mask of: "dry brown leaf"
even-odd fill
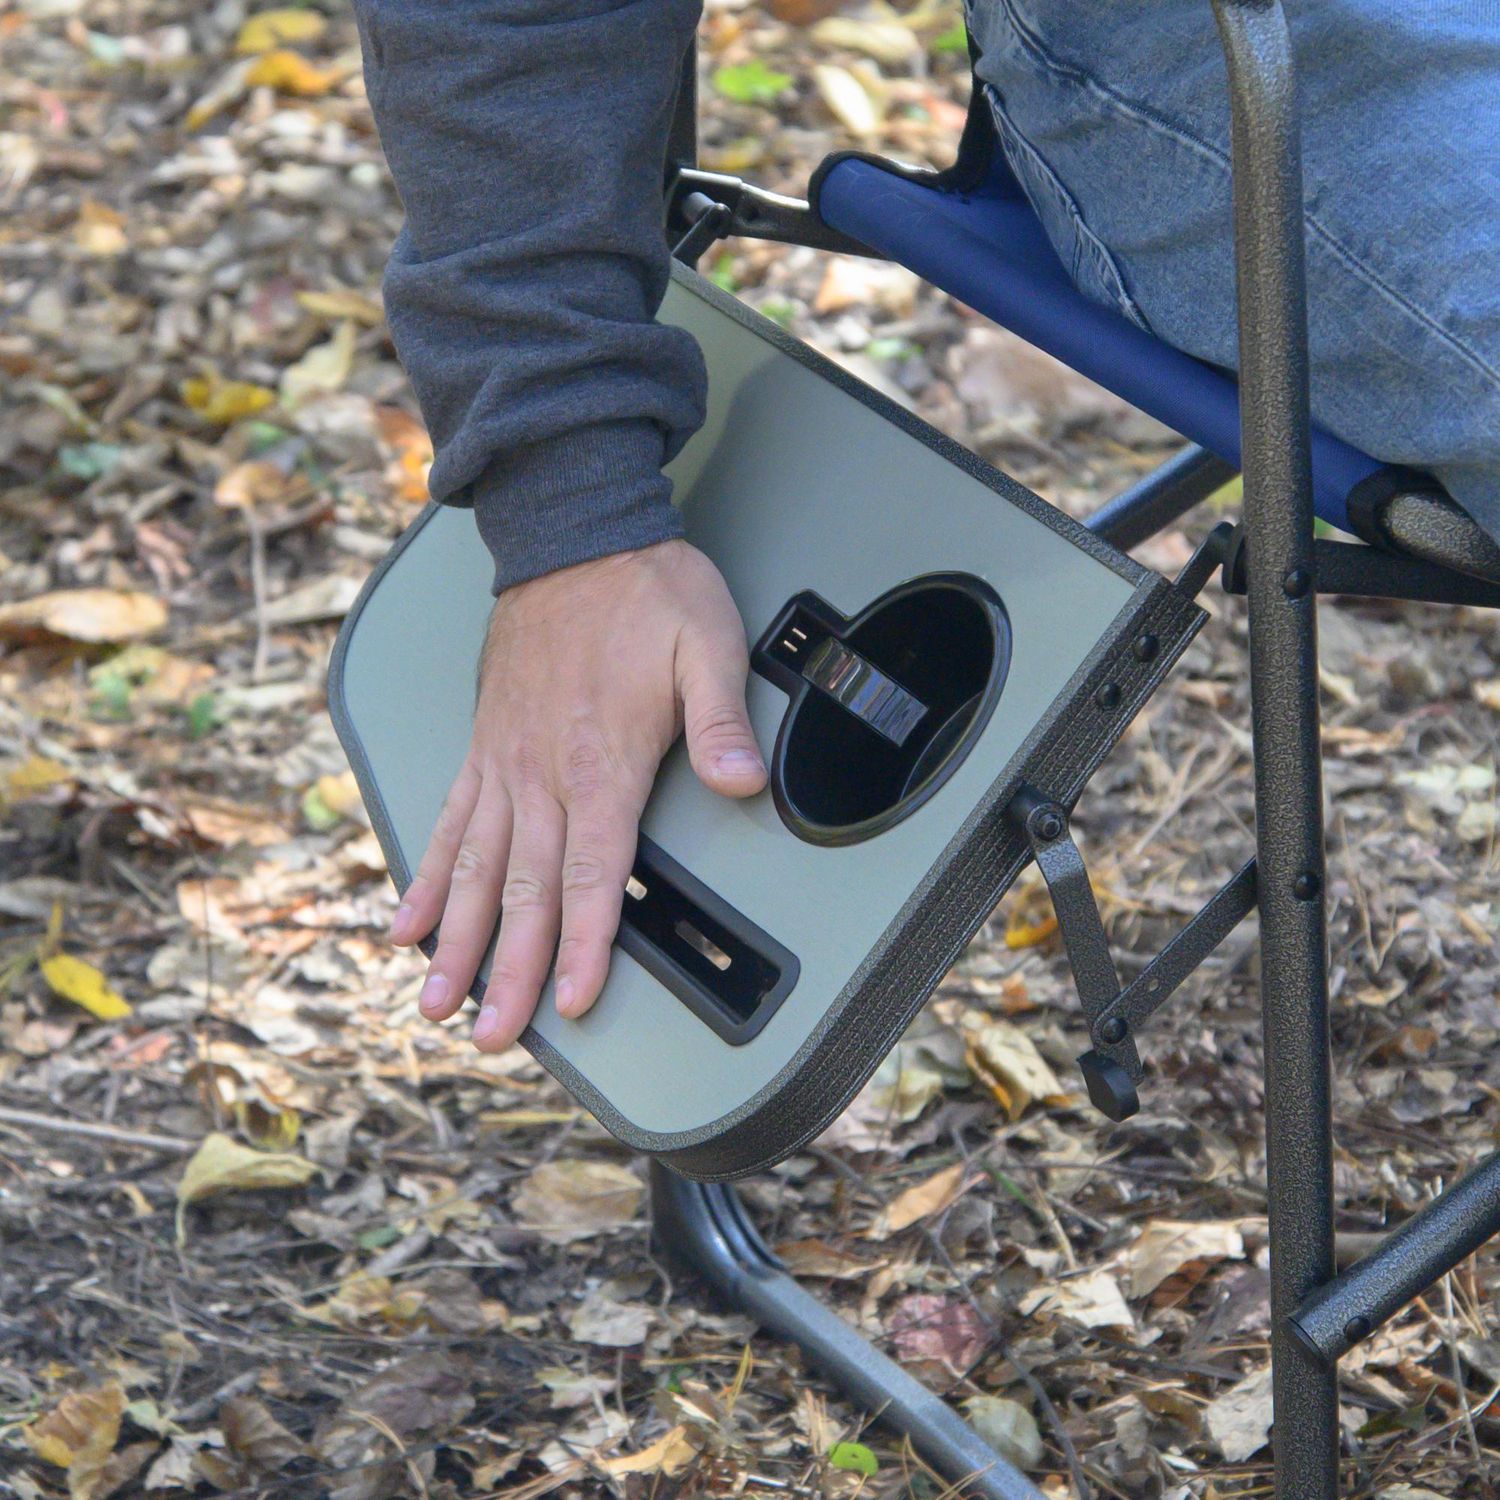
[[[307,1446],[274,1418],[264,1404],[249,1395],[239,1395],[225,1402],[219,1413],[219,1423],[228,1447],[259,1472],[276,1472],[307,1453]]]
[[[1181,1222],[1157,1219],[1147,1224],[1130,1249],[1131,1297],[1138,1300],[1149,1295],[1187,1267],[1243,1258],[1245,1251],[1243,1236],[1234,1221]]]
[[[250,460],[233,466],[218,481],[214,490],[214,501],[225,508],[246,508],[259,504],[276,502],[283,499],[297,484],[278,464],[265,460]]]
[[[1205,1411],[1209,1431],[1224,1457],[1231,1463],[1242,1462],[1264,1447],[1268,1441],[1272,1422],[1272,1391],[1270,1366],[1266,1367],[1246,1377],[1214,1400]]]
[[[112,1384],[95,1389],[69,1393],[49,1412],[22,1431],[29,1446],[42,1460],[68,1471],[70,1500],[92,1500],[105,1493],[101,1484],[102,1474],[118,1440],[126,1397],[121,1385]]]
[[[511,1201],[516,1220],[534,1230],[543,1240],[553,1244],[566,1244],[631,1222],[640,1210],[645,1188],[638,1177],[628,1170],[610,1163],[573,1159],[565,1159],[541,1164],[522,1182]]]
[[[249,382],[224,379],[214,371],[204,375],[183,380],[179,389],[184,403],[210,423],[227,426],[263,411],[276,403],[276,393],[267,387]]]
[[[884,1238],[950,1207],[965,1189],[964,1177],[968,1164],[958,1162],[905,1190],[887,1205],[871,1224],[868,1234],[873,1238]]]
[[[302,357],[283,372],[279,386],[281,400],[286,409],[294,409],[315,394],[337,392],[349,378],[356,346],[357,327],[353,321],[347,319],[340,323],[330,339],[309,349]]]
[[[314,316],[333,321],[348,319],[372,327],[378,327],[384,320],[383,304],[376,298],[351,288],[334,288],[320,291],[301,291],[296,294],[297,303]]]
[[[689,1437],[689,1428],[677,1424],[654,1443],[636,1453],[605,1460],[596,1460],[596,1466],[611,1478],[629,1474],[661,1474],[672,1477],[692,1464],[700,1451]]]
[[[968,1033],[966,1059],[972,1071],[988,1085],[1011,1119],[1017,1119],[1033,1101],[1064,1100],[1067,1092],[1025,1031],[1009,1022],[997,1021],[977,1027]]]
[[[1084,1327],[1134,1327],[1134,1319],[1114,1276],[1107,1271],[1097,1270],[1080,1275],[1041,1284],[1026,1294],[1018,1305],[1018,1311],[1026,1315],[1042,1313],[1065,1318]]]
[[[813,80],[819,94],[834,117],[857,137],[868,138],[878,134],[883,110],[857,76],[847,69],[833,64],[817,64],[812,68]]]
[[[859,52],[884,65],[898,67],[910,65],[922,56],[922,48],[913,30],[895,21],[864,20],[835,15],[815,22],[809,33],[814,42],[823,47]]]
[[[109,257],[117,255],[127,249],[129,243],[123,215],[108,205],[86,198],[81,205],[73,232],[74,243],[86,254],[98,257]]]
[[[33,598],[0,605],[0,639],[27,640],[50,635],[88,644],[117,643],[146,637],[160,630],[167,622],[167,608],[161,600],[147,593],[103,588],[81,588],[44,593]]]

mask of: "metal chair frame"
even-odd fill
[[[1139,1067],[1111,1067],[1134,1053],[1134,1032],[1253,905],[1259,906],[1266,1112],[1276,1495],[1282,1500],[1337,1500],[1341,1483],[1336,1365],[1340,1357],[1500,1230],[1500,1153],[1486,1160],[1344,1273],[1335,1277],[1329,1003],[1315,599],[1322,592],[1500,606],[1500,588],[1438,564],[1315,537],[1312,496],[1300,142],[1289,34],[1279,0],[1213,0],[1230,83],[1244,493],[1242,524],[1218,528],[1187,571],[1194,589],[1221,567],[1225,589],[1248,595],[1256,854],[1133,985],[1120,991],[1091,899],[1079,891],[1065,808],[1018,808],[1056,903],[1096,1049],[1083,1060],[1092,1095],[1108,1113],[1129,1113]],[[849,1397],[906,1431],[917,1451],[963,1490],[1000,1500],[1040,1500],[1040,1491],[996,1456],[949,1408],[795,1283],[755,1233],[731,1187],[690,1183],[653,1163],[653,1221],[661,1246],[703,1274],[727,1301],[803,1348]],[[688,56],[669,146],[669,225],[679,257],[690,262],[726,233],[864,254],[869,250],[824,225],[805,203],[697,170],[695,58]],[[1234,472],[1202,449],[1189,448],[1093,514],[1087,525],[1125,549],[1170,526]]]

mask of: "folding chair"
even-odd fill
[[[1315,604],[1319,592],[1500,607],[1500,548],[1426,476],[1387,467],[1309,421],[1300,154],[1289,40],[1279,0],[1212,0],[1230,75],[1240,357],[1239,380],[1177,351],[1075,291],[1004,161],[978,88],[955,166],[943,172],[916,171],[862,153],[839,153],[819,167],[802,202],[696,167],[694,59],[688,58],[673,125],[666,222],[678,258],[691,265],[721,236],[757,238],[895,260],[1185,435],[1191,445],[1161,469],[1102,507],[1086,524],[1122,549],[1163,530],[1242,469],[1244,520],[1217,528],[1186,570],[1192,590],[1220,571],[1225,590],[1248,596],[1256,810],[1256,854],[1131,984],[1121,989],[1064,808],[1021,808],[1030,844],[1050,888],[1096,1054],[1115,1056],[1247,912],[1258,905],[1265,1056],[1276,1494],[1286,1500],[1334,1500],[1339,1486],[1337,1360],[1500,1229],[1500,1153],[1486,1160],[1344,1273],[1334,1276],[1330,1058]],[[703,1272],[727,1299],[802,1346],[855,1399],[901,1425],[936,1467],[974,1492],[1000,1497],[1036,1496],[1028,1481],[996,1460],[945,1407],[796,1286],[755,1234],[729,1186],[692,1184],[653,1162],[653,1216],[662,1246]],[[1132,1081],[1102,1068],[1088,1077],[1094,1101],[1117,1119],[1133,1107]],[[1314,515],[1360,542],[1315,537]]]

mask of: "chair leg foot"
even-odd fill
[[[651,1208],[654,1239],[665,1254],[701,1275],[732,1308],[749,1314],[764,1329],[797,1345],[842,1393],[909,1438],[914,1449],[962,1494],[993,1500],[1043,1500],[1041,1493],[1025,1476],[1001,1459],[947,1404],[900,1368],[802,1286],[780,1265],[750,1223],[731,1185],[691,1183],[653,1160],[651,1167]]]

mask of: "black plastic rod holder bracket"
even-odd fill
[[[1067,809],[1030,786],[1022,788],[1010,804],[1010,816],[1022,826],[1049,891],[1081,1004],[1097,1045],[1078,1059],[1091,1102],[1112,1120],[1121,1121],[1140,1109],[1136,1083],[1144,1073],[1134,1039],[1125,1028],[1114,1039],[1099,1041],[1094,1025],[1120,995],[1119,979],[1083,858],[1071,836]]]

